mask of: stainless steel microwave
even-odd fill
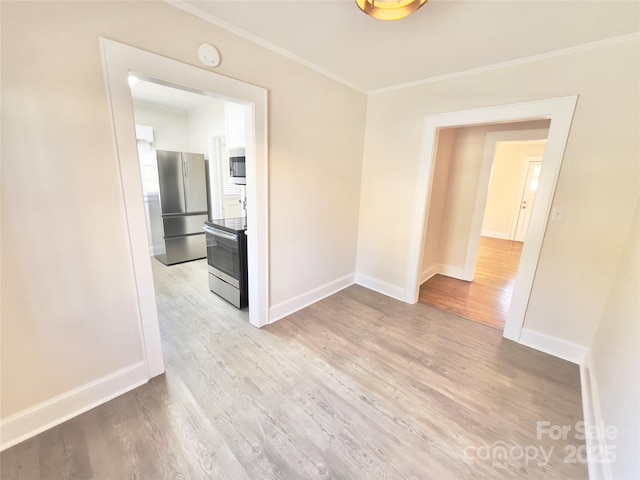
[[[229,148],[229,157],[230,179],[231,183],[235,184],[246,185],[246,173],[245,150],[244,146],[237,148]]]

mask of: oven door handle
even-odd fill
[[[206,226],[201,227],[205,232],[210,234],[216,236],[230,240],[235,241],[238,239],[237,235],[231,234],[221,230]]]

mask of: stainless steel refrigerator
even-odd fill
[[[149,199],[149,215],[154,256],[164,264],[169,265],[206,257],[206,242],[203,230],[204,223],[208,218],[207,179],[204,155],[198,154],[157,150],[156,154],[158,182],[158,194]]]

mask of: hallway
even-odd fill
[[[419,296],[419,303],[431,306],[454,313],[472,321],[486,325],[503,331],[510,304],[523,243],[487,237],[481,237],[474,279],[471,283],[442,275],[435,275],[421,286]]]

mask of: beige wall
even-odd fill
[[[563,222],[550,222],[547,228],[525,322],[527,328],[586,347],[591,343],[615,270],[615,260],[619,256],[638,193],[638,165],[640,139],[638,82],[640,53],[637,40],[476,74],[373,95],[368,100],[358,246],[358,273],[403,288],[404,284],[412,207],[415,194],[423,119],[426,114],[459,111],[578,94],[579,98],[554,199],[554,205],[565,209]],[[446,218],[459,223],[460,218],[444,214]],[[457,250],[462,246],[452,243],[448,248]],[[452,166],[451,177],[455,176],[456,169]],[[393,169],[389,165],[389,159],[393,159]]]
[[[213,40],[224,58],[216,72],[269,89],[269,148],[271,304],[283,302],[355,271],[360,180],[366,96],[162,2],[1,2],[2,144],[2,350],[2,419],[142,360],[132,266],[126,230],[126,222],[98,38],[104,37],[198,66],[197,46]]]
[[[482,227],[482,235],[492,236],[496,238],[509,239],[512,228],[517,220],[522,194],[522,189],[532,157],[542,159],[546,145],[546,141],[530,141],[528,142],[498,142],[491,170],[491,175]],[[533,205],[527,206],[530,210]]]
[[[432,190],[430,200],[430,205],[425,214],[427,225],[423,242],[422,263],[422,281],[426,280],[426,276],[436,273],[437,266],[440,262],[440,241],[441,231],[440,226],[442,225],[449,180],[450,167],[455,144],[457,128],[441,129],[438,135],[436,157],[433,175]]]
[[[640,203],[639,202],[608,298],[604,312],[595,336],[591,351],[594,370],[591,374],[594,379],[600,403],[602,420],[607,424],[617,428],[616,438],[605,443],[615,446],[616,461],[611,464],[612,479],[640,478],[640,432],[638,428],[640,421],[639,408],[640,400]]]

